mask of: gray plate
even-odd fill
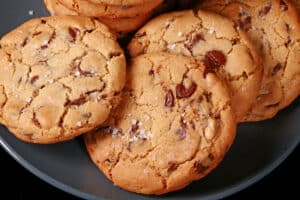
[[[225,197],[247,187],[260,179],[269,173],[282,162],[294,149],[298,144],[300,140],[300,125],[299,121],[300,113],[300,98],[294,104],[274,119],[260,123],[240,125],[237,138],[233,147],[220,166],[212,173],[201,181],[195,182],[184,190],[163,196],[163,200],[172,199],[215,199]],[[24,143],[18,140],[14,137],[4,128],[0,126],[0,144],[22,165],[37,176],[58,188],[83,198],[96,199],[159,199],[162,197],[148,197],[138,195],[124,191],[113,186],[96,168],[89,159],[83,144],[81,138],[65,143],[54,145],[33,145]],[[34,11],[34,17],[48,15],[41,0],[10,0],[8,1],[3,1],[0,8],[0,35],[2,35],[26,20],[33,17],[28,14],[29,9]]]

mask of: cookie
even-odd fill
[[[233,108],[236,114],[238,121],[242,119],[250,108],[257,95],[260,84],[262,73],[262,67],[254,47],[243,31],[237,29],[233,22],[223,17],[213,13],[199,10],[194,12],[188,9],[188,11],[174,12],[159,16],[151,21],[138,31],[128,46],[129,53],[134,57],[141,54],[155,52],[168,52],[176,54],[182,54],[194,57],[205,62],[209,71],[216,72],[227,81],[232,94]]]
[[[144,4],[150,3],[154,0],[86,0],[88,1],[95,4],[103,4],[107,5],[124,6],[134,6]]]
[[[100,21],[109,27],[112,31],[116,33],[119,38],[126,36],[126,34],[132,32],[136,30],[145,23],[145,21],[150,17],[150,13],[146,15],[142,15],[130,18],[110,18],[102,17],[96,18]],[[77,15],[79,14],[74,11],[69,9],[60,3],[59,0],[44,0],[45,4],[51,15],[56,15],[60,16],[67,15]]]
[[[244,29],[250,37],[252,41],[256,46],[263,60],[264,73],[261,87],[255,103],[243,121],[259,121],[271,118],[276,115],[278,111],[289,105],[300,93],[300,66],[300,20],[294,5],[288,0],[250,0],[242,0],[244,1],[234,0],[229,1],[223,0],[211,0],[204,1],[201,7],[206,9],[215,11],[234,20],[239,27]]]
[[[93,17],[96,16],[103,17],[116,18],[131,17],[135,17],[139,15],[145,15],[152,11],[157,7],[163,2],[163,0],[159,0],[145,1],[146,2],[141,4],[135,5],[125,4],[123,3],[114,5],[104,4],[99,1],[99,3],[92,2],[88,0],[59,0],[60,2],[68,8],[75,11],[81,15]]]
[[[66,16],[64,17],[48,17],[30,20],[3,37],[0,42],[0,120],[14,135],[25,141],[35,143],[54,143],[71,139],[96,128],[106,120],[111,110],[118,105],[121,91],[125,84],[126,63],[124,55],[114,36],[106,26],[95,20],[83,17]]]
[[[295,4],[299,14],[300,12],[300,0],[293,0],[294,4]]]
[[[162,194],[183,188],[193,181],[201,179],[214,169],[221,161],[234,140],[236,128],[236,121],[230,105],[230,95],[226,86],[214,73],[207,73],[206,67],[200,62],[192,58],[164,53],[157,54],[146,54],[132,59],[129,64],[127,81],[120,105],[112,114],[107,122],[107,126],[94,133],[85,135],[85,141],[88,152],[92,160],[101,171],[116,185],[122,188],[133,192],[147,194]]]

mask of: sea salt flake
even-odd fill
[[[82,126],[82,122],[80,121],[79,120],[76,124],[77,127],[81,127]]]
[[[34,15],[34,11],[33,10],[29,10],[28,13],[31,17],[32,16]]]
[[[170,51],[175,49],[176,45],[177,44],[169,44],[167,47],[168,51],[169,49]]]

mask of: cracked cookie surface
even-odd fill
[[[117,18],[124,17],[134,17],[147,14],[152,11],[157,7],[164,1],[162,0],[158,0],[146,1],[145,3],[133,5],[128,4],[120,2],[114,5],[110,4],[101,3],[100,1],[82,0],[59,0],[60,2],[68,8],[75,11],[80,14],[85,16],[96,17],[94,16],[103,17]]]
[[[203,61],[207,67],[208,72],[217,72],[223,79],[227,81],[232,94],[233,108],[239,122],[243,118],[250,108],[257,95],[260,84],[262,73],[262,67],[254,47],[246,36],[244,32],[236,29],[233,22],[223,17],[213,13],[199,10],[200,11],[189,11],[174,12],[160,16],[151,21],[138,31],[128,46],[129,53],[134,57],[143,53],[158,52],[168,52],[176,54],[182,54],[196,58]]]
[[[228,1],[222,0],[209,0],[200,5],[203,8],[217,12],[234,20],[239,27],[244,29],[250,37],[253,42],[256,46],[263,60],[262,60],[264,71],[261,88],[257,97],[255,103],[244,119],[244,121],[258,121],[271,118],[276,115],[278,111],[289,105],[299,95],[300,91],[299,87],[300,83],[300,20],[295,7],[289,0],[242,0],[244,1],[232,0]]]
[[[205,66],[201,62],[189,57],[164,53],[157,54],[147,54],[134,58],[130,62],[127,73],[128,77],[120,106],[114,110],[105,125],[107,126],[93,133],[85,135],[85,141],[87,149],[92,160],[107,177],[120,187],[133,192],[147,194],[161,194],[181,189],[193,181],[201,179],[218,165],[230,147],[235,137],[236,125],[235,116],[231,109],[230,98],[227,87],[219,78],[212,73],[206,74]]]
[[[116,33],[119,38],[126,36],[129,33],[136,30],[144,24],[146,20],[150,17],[150,14],[146,14],[144,15],[140,15],[135,17],[127,18],[111,18],[101,17],[97,18],[95,15],[94,17],[98,19],[101,22],[108,26],[112,31]],[[47,8],[51,15],[55,15],[59,16],[70,15],[78,16],[79,15],[77,12],[70,9],[65,6],[58,1],[60,0],[44,0],[44,2]]]
[[[124,55],[115,38],[109,31],[107,27],[95,20],[82,17],[66,17],[48,17],[30,20],[3,37],[0,42],[0,121],[17,137],[25,141],[35,143],[53,143],[67,140],[98,127],[106,120],[111,110],[118,105],[121,91],[125,84],[126,63]]]

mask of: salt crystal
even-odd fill
[[[169,44],[167,47],[168,50],[174,50],[176,46],[176,44]]]
[[[32,16],[34,15],[34,11],[33,10],[29,10],[28,13],[31,17]]]
[[[76,124],[77,127],[81,127],[82,126],[82,122],[80,121],[79,120]]]

